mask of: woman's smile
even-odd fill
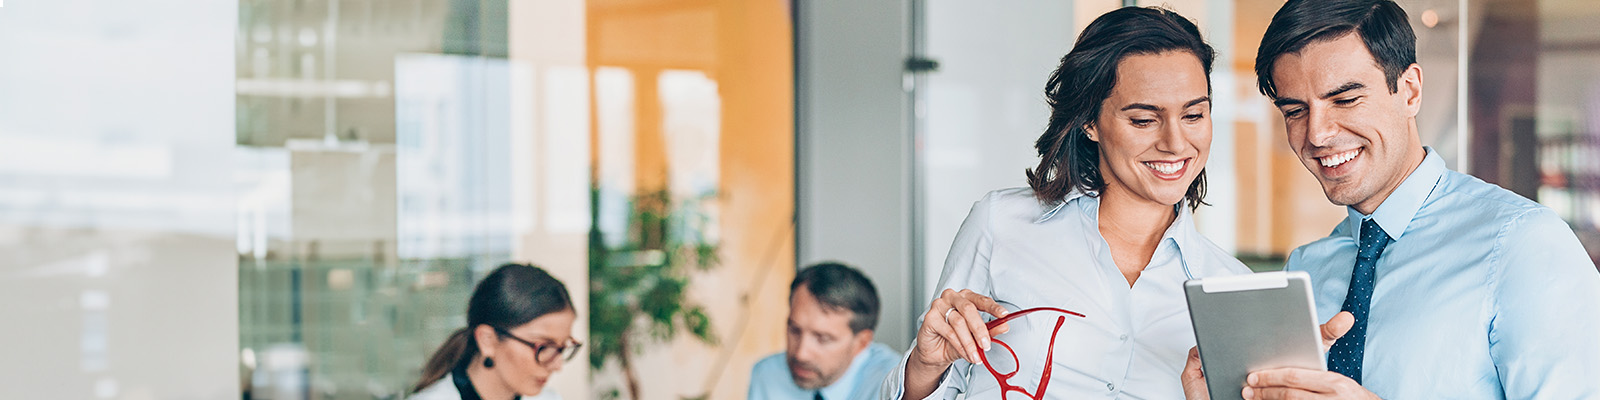
[[[1162,180],[1175,181],[1180,180],[1186,174],[1188,164],[1192,159],[1191,157],[1172,161],[1146,161],[1142,163],[1152,171],[1153,175]]]

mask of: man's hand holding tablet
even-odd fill
[[[1345,376],[1323,370],[1289,367],[1250,370],[1240,390],[1240,397],[1247,400],[1262,399],[1315,398],[1342,399],[1363,399],[1376,398],[1358,384]],[[1198,347],[1191,348],[1185,368],[1180,376],[1186,399],[1191,400],[1210,400],[1209,387]],[[1349,312],[1340,312],[1318,329],[1321,341],[1321,351],[1325,354],[1328,349],[1353,326],[1354,318]],[[1191,318],[1204,318],[1194,313],[1196,295],[1199,291],[1190,289]],[[1196,336],[1201,335],[1198,322]],[[1261,318],[1275,318],[1263,314]],[[1282,272],[1264,274],[1283,274]]]
[[[1297,389],[1330,394],[1329,398],[1371,398],[1369,397],[1350,397],[1341,395],[1348,392],[1346,385],[1356,385],[1354,381],[1342,375],[1331,374],[1342,379],[1342,383],[1319,380],[1315,382],[1301,382],[1297,385],[1287,384],[1287,376],[1294,375],[1298,378],[1305,378],[1299,375],[1312,375],[1322,378],[1327,372],[1294,368],[1279,368],[1253,372],[1247,379],[1246,385],[1241,394],[1244,399],[1275,399],[1284,398],[1278,389]],[[1187,364],[1181,375],[1186,400],[1209,400],[1208,389],[1202,369],[1198,348],[1191,348]],[[1350,312],[1341,312],[1320,327],[1324,352],[1352,327],[1354,319]],[[1370,396],[1370,392],[1361,390],[1354,393],[1365,396]]]

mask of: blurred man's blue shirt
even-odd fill
[[[819,391],[825,400],[848,400],[876,398],[880,386],[889,370],[895,367],[900,360],[900,354],[884,344],[873,343],[853,358],[849,367],[834,383],[818,390],[805,390],[795,384],[783,352],[764,357],[752,369],[748,400],[812,400]]]
[[[1600,275],[1571,230],[1552,210],[1494,185],[1451,170],[1431,148],[1422,164],[1368,217],[1349,207],[1349,216],[1327,237],[1296,249],[1289,258],[1288,270],[1304,270],[1312,275],[1318,316],[1324,322],[1340,311],[1351,279],[1361,221],[1371,217],[1394,239],[1378,258],[1362,372],[1364,386],[1384,399],[1600,398]]]

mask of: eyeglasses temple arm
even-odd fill
[[[993,320],[985,324],[987,329],[992,329],[997,326],[1011,320],[1030,313],[1041,311],[1053,311],[1075,316],[1081,318],[1087,318],[1083,314],[1059,308],[1049,307],[1039,307],[1020,310],[1009,314],[1003,317]]]

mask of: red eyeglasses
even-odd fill
[[[999,325],[1027,314],[1042,311],[1056,312],[1066,314],[1057,317],[1046,352],[1044,364],[1044,369],[1035,393],[1030,393],[1022,387],[1009,384],[1009,380],[1017,375],[1020,370],[1021,363],[1015,351],[1007,344],[997,338],[991,338],[992,342],[1003,347],[1010,353],[1015,369],[1008,373],[1003,374],[995,369],[984,352],[978,352],[985,367],[995,378],[1001,390],[1001,398],[1004,399],[1006,394],[1014,391],[1022,394],[1033,400],[1042,400],[1051,376],[1054,345],[1058,334],[1066,319],[1066,315],[1082,318],[1087,318],[1082,314],[1064,309],[1049,307],[1036,307],[1017,311],[1009,314],[1004,317],[986,323],[987,329],[992,329]]]

